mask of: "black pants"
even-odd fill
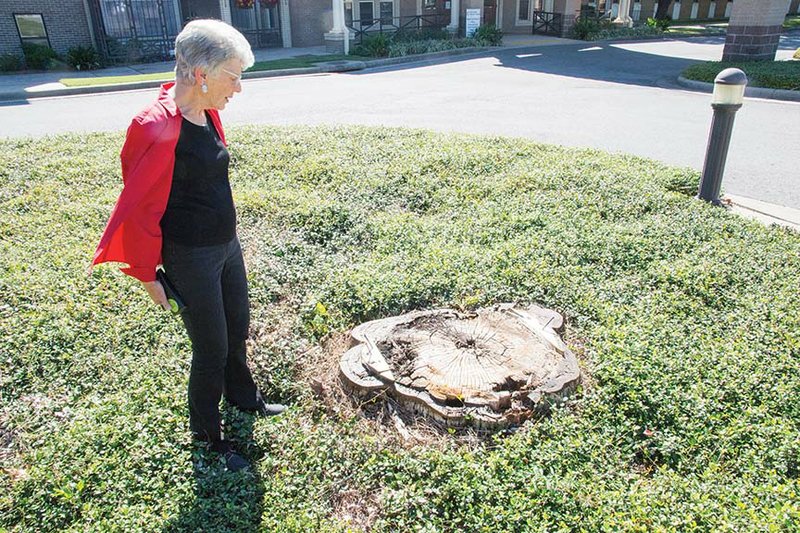
[[[249,302],[245,268],[238,237],[226,244],[198,247],[181,245],[165,239],[162,248],[163,267],[188,308],[181,314],[191,342],[193,354],[189,382],[188,394],[191,430],[196,438],[213,442],[222,439],[219,405],[222,394],[231,403],[243,409],[254,409],[256,405],[256,387],[246,361],[246,342],[249,326]]]

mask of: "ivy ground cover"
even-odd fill
[[[225,408],[227,428],[255,466],[250,472],[227,473],[218,460],[189,442],[186,397],[190,347],[178,321],[150,304],[143,290],[113,267],[86,268],[120,188],[118,156],[122,134],[73,135],[0,143],[0,531],[797,531],[800,516],[800,234],[764,227],[694,199],[698,174],[637,158],[541,145],[522,140],[375,128],[259,128],[231,129],[232,180],[251,287],[252,320],[250,354],[254,375],[270,399],[292,403],[288,413],[265,421]],[[580,390],[546,416],[503,434],[468,440],[457,434],[409,444],[358,408],[340,410],[313,378],[326,372],[324,346],[358,322],[416,309],[452,306],[464,309],[510,301],[539,303],[566,315],[565,339],[579,356],[586,378]]]

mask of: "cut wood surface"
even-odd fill
[[[536,306],[520,307],[509,304],[501,304],[469,313],[447,310],[419,311],[362,324],[351,331],[354,346],[342,358],[340,366],[342,377],[357,393],[385,389],[402,404],[427,407],[430,414],[447,422],[464,420],[464,409],[470,410],[471,417],[493,425],[503,426],[510,422],[502,414],[509,409],[514,412],[513,420],[518,422],[520,409],[534,410],[545,394],[559,393],[577,383],[580,375],[576,360],[555,331],[564,322],[559,314]]]

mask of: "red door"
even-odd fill
[[[424,9],[422,14],[425,18],[422,25],[446,26],[450,23],[451,4],[451,0],[425,0],[423,4]]]
[[[482,25],[496,25],[497,0],[484,0],[483,18]]]

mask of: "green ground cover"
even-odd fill
[[[267,128],[231,128],[232,180],[251,287],[253,370],[270,398],[292,402],[289,413],[266,421],[227,409],[226,422],[257,468],[252,472],[226,473],[216,459],[189,445],[185,395],[190,349],[177,321],[152,307],[142,289],[111,266],[85,270],[120,187],[118,156],[122,134],[71,135],[0,143],[0,531],[345,531],[370,527],[375,531],[792,531],[800,519],[800,236],[791,230],[764,227],[692,198],[698,174],[636,158],[548,146],[520,140],[374,128]],[[538,302],[567,316],[566,337],[588,377],[581,390],[551,413],[512,432],[482,439],[461,432],[406,444],[383,419],[380,401],[361,410],[335,398],[336,359],[323,349],[356,322],[414,309],[450,305],[466,308],[503,301]]]
[[[718,25],[681,25],[677,23],[675,25],[669,27],[664,34],[665,36],[672,37],[683,37],[724,35],[727,29]]]
[[[71,78],[63,78],[58,81],[68,87],[94,86],[101,85],[110,85],[148,81],[166,81],[174,79],[174,73],[171,69],[163,72],[120,76],[83,77]],[[312,67],[319,63],[346,60],[362,60],[366,58],[354,56],[334,55],[319,56],[308,55],[290,58],[257,62],[246,72],[266,71],[274,70]]]
[[[800,61],[773,61],[733,62],[711,61],[694,64],[688,68],[681,74],[688,79],[712,83],[719,72],[727,68],[739,68],[747,74],[749,86],[789,90],[800,90]]]

